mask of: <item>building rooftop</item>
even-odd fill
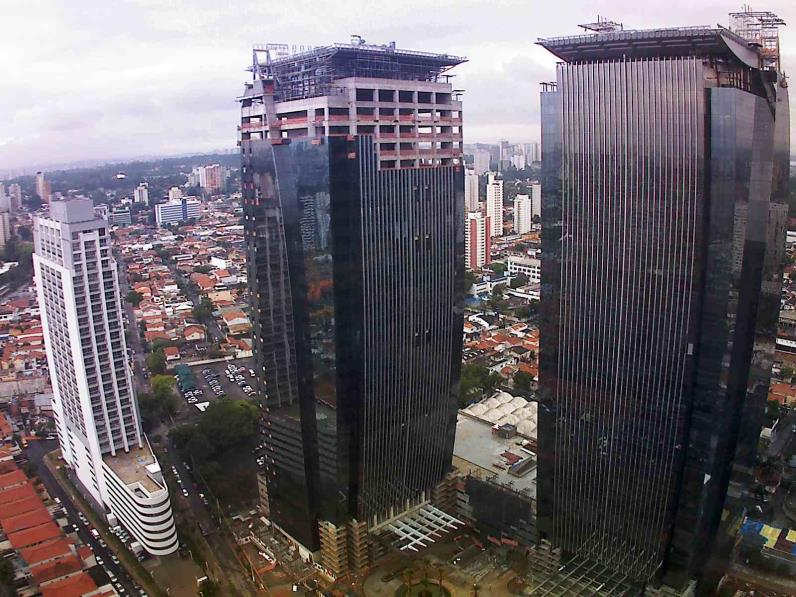
[[[144,448],[136,448],[128,452],[117,452],[115,456],[104,454],[103,461],[127,486],[139,483],[149,494],[165,489],[150,476],[150,472],[159,474],[160,468],[149,446],[145,444]]]
[[[566,62],[587,62],[597,60],[619,59],[625,57],[651,57],[697,55],[719,55],[737,58],[749,66],[756,68],[761,66],[759,53],[743,38],[728,29],[720,27],[698,26],[644,30],[620,30],[551,38],[540,38],[537,43],[561,59]]]
[[[355,35],[351,43],[339,43],[318,47],[291,47],[286,44],[270,44],[258,45],[253,48],[253,63],[251,69],[255,78],[274,82],[275,99],[283,101],[334,94],[333,81],[351,77],[436,82],[445,72],[467,60],[463,57],[450,55],[398,49],[393,41],[385,45],[368,44]]]
[[[510,486],[514,491],[527,493],[531,498],[536,498],[536,459],[534,455],[521,447],[522,438],[516,436],[510,439],[492,433],[492,427],[459,412],[457,423],[454,448],[454,465],[464,473],[470,473],[480,477],[486,477],[498,484]],[[519,477],[509,472],[510,468],[516,470],[518,464],[523,472]],[[517,457],[513,465],[508,464]],[[507,453],[513,456],[507,458]]]

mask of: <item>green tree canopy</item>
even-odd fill
[[[126,300],[130,303],[135,307],[139,307],[138,306],[143,298],[142,294],[132,289],[127,295]]]
[[[460,402],[461,406],[465,406],[485,396],[493,393],[498,386],[501,380],[499,375],[490,371],[486,366],[479,364],[466,364],[462,366],[460,387],[461,389]]]
[[[506,263],[498,262],[493,262],[489,264],[489,268],[495,273],[499,275],[504,274],[507,269]]]
[[[165,355],[162,349],[159,349],[146,356],[146,366],[152,374],[163,374],[166,370],[166,362]]]
[[[207,264],[205,264],[198,266],[194,267],[193,271],[199,273],[205,274],[209,274],[213,269],[213,267]]]
[[[206,297],[202,297],[200,304],[194,307],[192,311],[194,318],[202,322],[206,322],[212,319],[212,315],[213,307],[212,302]]]
[[[520,288],[528,283],[528,279],[527,275],[520,273],[513,277],[510,283],[510,287],[514,289],[515,288]]]
[[[515,389],[526,392],[531,391],[531,387],[534,380],[533,376],[523,371],[518,371],[513,378],[513,384]]]

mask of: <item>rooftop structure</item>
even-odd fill
[[[320,47],[296,49],[285,44],[267,44],[255,46],[253,50],[253,63],[250,69],[255,79],[273,80],[275,84],[275,101],[286,101],[328,95],[336,92],[333,82],[340,79],[352,77],[437,82],[443,74],[451,68],[466,61],[464,57],[396,49],[395,42],[385,45],[366,44],[359,36],[353,36],[353,42],[348,44],[340,43]]]

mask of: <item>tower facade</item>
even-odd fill
[[[463,315],[464,236],[464,186],[461,103],[441,74],[461,62],[461,58],[358,43],[334,45],[291,54],[281,45],[254,52],[253,82],[246,85],[241,100],[241,148],[245,226],[254,323],[254,354],[267,406],[263,421],[266,461],[263,476],[271,522],[312,552],[322,546],[324,565],[335,574],[346,568],[363,566],[362,532],[424,500],[449,470],[455,429]]]
[[[701,574],[727,505],[728,487],[751,470],[769,384],[779,303],[787,210],[788,110],[787,89],[779,72],[765,65],[758,50],[730,30],[705,27],[646,31],[604,31],[590,35],[539,41],[561,60],[555,85],[547,85],[542,92],[542,292],[539,449],[539,529],[565,552],[619,570],[642,584],[659,579],[678,587]]]
[[[514,202],[514,232],[517,234],[524,234],[530,232],[532,228],[533,218],[533,203],[530,195],[516,195]]]
[[[479,177],[474,170],[467,170],[465,173],[465,211],[474,211],[479,209]]]
[[[491,251],[490,218],[479,212],[471,212],[467,214],[465,234],[465,265],[467,269],[474,270],[489,264],[491,261]]]
[[[490,220],[490,232],[491,236],[503,236],[503,180],[494,173],[489,173],[486,189],[486,213]]]
[[[157,461],[141,429],[138,408],[127,358],[117,266],[112,254],[107,221],[95,217],[93,204],[90,198],[51,202],[49,217],[34,218],[34,268],[47,356],[53,390],[53,412],[62,456],[98,509],[117,518],[148,552],[154,555],[165,555],[177,551],[178,541],[167,488]]]

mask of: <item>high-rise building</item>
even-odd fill
[[[404,542],[412,541],[396,518],[409,509],[438,522],[447,518],[427,503],[433,490],[450,470],[455,427],[463,318],[464,232],[464,170],[462,160],[462,105],[443,73],[465,60],[454,56],[404,51],[389,45],[334,44],[292,54],[275,45],[254,52],[254,78],[240,98],[243,200],[254,327],[253,336],[256,365],[267,407],[264,419],[265,469],[261,477],[262,503],[272,524],[310,551],[320,549],[323,566],[335,575],[364,566],[382,548],[368,536],[389,519]]]
[[[474,170],[477,175],[481,176],[487,173],[491,167],[491,156],[489,151],[484,149],[476,149],[474,153]]]
[[[532,201],[531,196],[522,194],[515,197],[514,204],[514,222],[513,226],[515,234],[525,234],[531,231],[533,222]]]
[[[10,204],[11,212],[13,213],[20,209],[22,205],[22,190],[20,185],[16,183],[9,185],[8,193],[10,198]]]
[[[11,231],[10,214],[8,210],[0,209],[0,250],[5,248],[6,244],[11,236]]]
[[[778,69],[775,14],[745,13],[758,27],[751,33],[709,27],[636,31],[614,30],[603,22],[597,33],[539,41],[560,60],[555,84],[544,85],[541,99],[543,163],[542,289],[538,501],[539,531],[565,554],[617,571],[640,584],[660,581],[679,589],[703,577],[719,524],[732,513],[727,487],[743,493],[742,479],[751,473],[769,385],[781,288],[787,201],[789,119],[787,86]]]
[[[474,170],[467,169],[464,177],[465,191],[465,211],[475,211],[479,209],[479,177]]]
[[[541,183],[532,183],[530,188],[531,212],[531,218],[541,218],[542,213],[541,210],[541,198],[542,194],[541,189]]]
[[[201,214],[201,202],[195,199],[185,198],[181,198],[158,204],[155,207],[155,219],[158,226],[165,226],[185,222],[192,218],[197,219]]]
[[[209,166],[204,166],[199,168],[199,186],[205,189],[208,194],[213,195],[218,194],[222,191],[225,180],[225,175],[224,168],[218,164],[214,164]]]
[[[514,168],[518,170],[522,170],[526,168],[527,164],[526,160],[526,156],[523,154],[516,154],[511,157],[511,164]]]
[[[148,183],[143,182],[134,189],[134,203],[141,203],[145,205],[149,205],[149,194]]]
[[[467,269],[474,270],[483,267],[491,262],[491,239],[489,227],[490,223],[490,218],[479,211],[467,213],[465,233],[465,265]]]
[[[114,516],[151,555],[165,555],[177,551],[178,541],[167,488],[158,463],[141,428],[131,372],[128,365],[117,266],[112,254],[107,222],[95,216],[93,204],[90,198],[51,202],[49,217],[34,218],[34,269],[46,351],[53,391],[52,407],[62,456],[100,513]]]
[[[491,236],[503,236],[503,180],[495,173],[489,173],[486,189],[486,213],[490,220],[490,232]]]
[[[45,177],[44,173],[40,171],[36,172],[35,184],[36,194],[39,196],[43,203],[49,203],[51,199],[51,189],[50,182]]]
[[[183,193],[181,187],[174,186],[169,189],[168,194],[168,200],[171,202],[178,201],[183,198]]]

